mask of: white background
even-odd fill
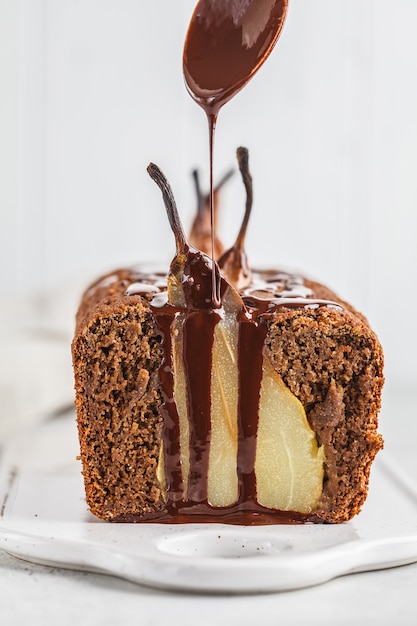
[[[208,171],[207,126],[204,114],[185,91],[182,74],[182,46],[195,0],[0,0],[0,275],[2,314],[7,317],[7,306],[29,296],[43,296],[78,292],[95,276],[122,264],[157,258],[168,264],[175,250],[159,191],[146,173],[148,161],[155,161],[170,179],[185,226],[189,225],[196,205],[190,170],[197,165],[207,188]],[[367,315],[385,347],[387,380],[394,385],[417,384],[415,317],[417,306],[417,2],[410,0],[292,0],[280,40],[268,61],[247,87],[221,111],[217,128],[215,172],[218,179],[234,162],[238,145],[248,146],[256,200],[246,244],[251,262],[296,267],[332,287]],[[221,231],[225,244],[233,242],[244,208],[244,189],[236,174],[223,193]]]

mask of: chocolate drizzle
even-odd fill
[[[183,359],[185,372],[188,415],[193,417],[189,421],[190,434],[189,439],[190,469],[188,481],[188,500],[193,503],[207,503],[207,484],[209,460],[211,425],[211,400],[210,395],[211,383],[212,351],[215,326],[219,320],[218,315],[213,312],[202,312],[192,311],[186,317],[183,328]]]
[[[165,479],[165,487],[169,503],[174,503],[183,499],[183,480],[180,459],[180,434],[179,417],[173,391],[174,387],[174,374],[172,350],[171,327],[176,311],[168,302],[163,305],[154,308],[154,314],[163,342],[163,359],[159,369],[159,376],[163,401],[164,424],[163,429],[163,440]]]
[[[267,328],[262,319],[253,316],[249,318],[243,315],[239,325],[238,358],[239,384],[238,417],[238,454],[237,469],[239,485],[239,503],[249,502],[256,507],[257,503],[256,479],[254,467],[255,465],[259,402],[262,377],[263,347]]]

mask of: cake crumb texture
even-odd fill
[[[157,382],[158,369],[162,356],[161,337],[156,334],[148,303],[137,297],[130,298],[128,305],[121,303],[118,294],[106,298],[106,303],[94,308],[95,300],[90,302],[91,308],[95,311],[88,323],[80,329],[73,342],[73,353],[76,387],[76,402],[80,443],[87,502],[92,513],[100,518],[110,520],[121,515],[157,511],[163,504],[163,497],[156,475],[161,443],[162,419],[160,412],[161,397]],[[84,320],[88,313],[87,306],[80,316]]]

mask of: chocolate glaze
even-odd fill
[[[180,459],[180,434],[179,417],[174,397],[174,374],[172,350],[171,326],[177,310],[166,301],[161,307],[157,299],[157,307],[153,310],[157,312],[155,318],[163,340],[163,358],[159,370],[159,374],[163,403],[163,415],[164,419],[163,432],[165,476],[165,486],[169,504],[183,499],[183,482]]]
[[[257,502],[256,479],[254,470],[264,343],[269,317],[280,308],[342,307],[336,302],[315,299],[312,292],[298,276],[276,271],[254,271],[251,285],[240,292],[242,307],[237,317],[238,331],[238,370],[239,374],[238,409],[238,446],[237,471],[239,488],[237,501],[233,505],[225,507],[213,507],[207,500],[207,484],[211,426],[210,422],[211,404],[210,392],[213,338],[215,326],[221,319],[222,311],[206,308],[205,303],[210,292],[210,282],[206,273],[197,291],[197,302],[192,296],[198,277],[195,268],[202,265],[196,261],[196,255],[191,255],[190,263],[185,267],[185,276],[192,276],[194,280],[185,284],[189,290],[187,300],[192,306],[181,309],[170,304],[160,274],[137,272],[136,280],[127,290],[126,295],[139,294],[149,299],[154,319],[163,339],[163,359],[159,371],[163,400],[162,410],[164,419],[163,436],[166,485],[166,500],[160,511],[141,515],[121,516],[118,521],[137,522],[141,521],[174,523],[195,522],[216,522],[246,524],[301,523],[307,521],[319,521],[318,516],[289,511],[276,511],[264,507]],[[185,477],[181,473],[179,434],[179,416],[175,405],[171,331],[171,325],[178,314],[184,315],[183,334],[183,355],[187,392],[187,404],[190,433],[190,466],[187,501],[183,499]],[[222,296],[226,293],[227,283],[222,276]]]
[[[225,279],[221,277],[217,263],[196,249],[187,246],[185,253],[186,259],[181,270],[182,278],[182,288],[187,310],[211,312],[214,309],[219,308],[223,296],[228,285]],[[212,290],[212,275],[216,276],[216,297],[214,297]],[[171,267],[171,271],[178,272],[175,266],[176,260]]]
[[[183,355],[186,385],[188,415],[194,416],[189,421],[190,437],[189,441],[190,469],[188,481],[188,500],[193,503],[205,503],[207,499],[207,484],[209,461],[211,426],[211,399],[210,394],[211,382],[212,350],[215,326],[219,320],[219,316],[213,312],[192,311],[186,315],[183,327]]]

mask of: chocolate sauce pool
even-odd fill
[[[164,420],[163,435],[166,488],[166,502],[161,510],[152,514],[122,516],[119,521],[153,521],[175,523],[192,522],[219,522],[251,525],[318,521],[315,516],[289,511],[276,511],[264,507],[257,502],[256,478],[254,470],[257,434],[259,401],[263,369],[263,352],[268,322],[281,307],[303,309],[323,307],[343,309],[337,302],[315,299],[313,293],[298,276],[272,271],[254,272],[251,286],[240,292],[243,304],[241,312],[237,315],[238,333],[238,450],[237,458],[238,498],[233,505],[225,507],[212,507],[207,498],[211,425],[211,373],[214,330],[222,315],[222,311],[200,308],[179,309],[168,302],[166,283],[160,273],[137,273],[137,281],[128,287],[126,295],[141,295],[150,298],[151,309],[157,326],[162,336],[163,358],[159,371],[163,400],[162,411]],[[180,459],[180,424],[174,396],[174,385],[171,325],[178,314],[184,315],[183,336],[183,359],[187,391],[187,408],[190,431],[190,468],[188,477],[182,475]],[[210,283],[206,279],[198,293],[210,290]],[[187,500],[183,497],[185,480],[187,480]]]

